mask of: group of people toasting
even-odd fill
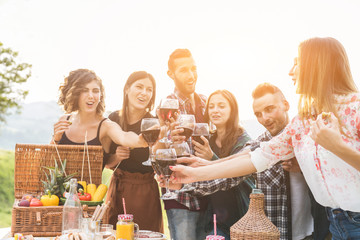
[[[217,215],[218,234],[230,240],[230,227],[244,215],[248,208],[250,191],[257,186],[265,194],[265,213],[280,231],[281,239],[336,239],[360,239],[360,96],[352,77],[346,52],[340,42],[332,38],[312,38],[301,43],[294,64],[289,73],[300,96],[297,115],[291,120],[288,115],[289,105],[280,89],[269,83],[263,83],[254,88],[252,107],[258,122],[266,128],[265,132],[253,141],[239,122],[238,102],[229,90],[217,90],[208,97],[196,92],[197,72],[195,61],[188,49],[176,49],[169,57],[167,74],[174,82],[175,90],[156,107],[156,114],[150,114],[155,107],[156,81],[150,73],[143,71],[133,72],[124,85],[122,109],[111,113],[108,118],[103,116],[105,108],[105,91],[101,80],[92,70],[80,69],[71,72],[60,87],[59,104],[63,106],[66,113],[54,126],[53,144],[78,144],[101,145],[104,150],[104,167],[114,170],[107,197],[110,201],[110,223],[116,224],[118,215],[123,213],[122,197],[126,200],[127,212],[134,214],[134,220],[141,229],[163,232],[161,202],[162,198],[167,216],[171,239],[178,240],[193,240],[204,239],[213,232],[212,215]],[[161,199],[156,179],[164,187]],[[154,170],[159,176],[154,179]],[[241,79],[235,86],[241,86]]]

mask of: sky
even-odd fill
[[[220,1],[206,0],[110,0],[106,1],[80,0],[0,0],[0,41],[6,46],[19,52],[19,60],[32,64],[32,76],[23,87],[30,91],[24,103],[40,101],[57,101],[59,95],[58,88],[70,71],[80,68],[92,69],[103,81],[106,93],[106,110],[111,111],[119,109],[122,104],[122,90],[128,76],[134,71],[145,70],[155,77],[157,84],[157,103],[172,92],[174,88],[173,82],[167,75],[167,61],[171,52],[178,48],[189,48],[196,62],[198,71],[197,92],[207,95],[218,89],[226,89],[235,94],[239,104],[240,119],[253,119],[251,91],[260,83],[269,82],[278,86],[284,93],[290,104],[290,117],[297,113],[297,94],[288,73],[296,56],[299,43],[311,37],[334,37],[343,44],[348,54],[354,79],[360,88],[360,13],[360,0],[303,0],[299,1],[259,0],[224,0]]]

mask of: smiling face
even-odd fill
[[[287,101],[278,93],[272,94],[268,93],[258,98],[255,98],[253,102],[253,109],[254,113],[257,118],[258,122],[264,126],[270,133],[273,136],[277,135],[288,123],[288,116],[287,112],[289,109],[289,105]]]
[[[96,109],[100,101],[101,94],[100,87],[100,86],[96,80],[93,80],[84,86],[81,90],[79,97],[78,103],[79,107],[79,111],[88,112],[96,112]]]
[[[219,94],[215,94],[209,99],[208,110],[209,119],[217,128],[226,126],[227,121],[229,120],[231,111],[231,107],[229,102],[223,95]]]
[[[195,63],[192,57],[181,57],[183,58],[178,58],[174,60],[173,65],[174,65],[173,70],[168,70],[168,73],[169,77],[173,79],[176,87],[180,92],[186,96],[188,96],[193,93],[195,92],[195,88],[197,80],[197,72]]]
[[[153,95],[153,85],[150,79],[148,78],[144,78],[138,80],[131,84],[131,85],[126,91],[129,107],[139,110],[145,110],[148,106],[151,99]]]

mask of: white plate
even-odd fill
[[[138,240],[167,240],[166,235],[165,235],[161,233],[155,232],[153,233],[161,234],[161,237],[151,238],[152,237],[146,238],[135,238]],[[154,231],[140,230],[139,233],[140,235],[145,234],[149,234],[153,232]]]

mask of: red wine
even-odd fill
[[[192,134],[193,133],[193,129],[192,129],[185,127],[180,127],[184,129],[184,131],[179,134],[186,137],[186,142]]]
[[[156,174],[160,176],[161,174],[161,172],[156,161],[151,161],[151,163],[152,167]]]
[[[174,114],[177,110],[178,112],[178,109],[170,108],[160,108],[160,114],[161,118],[165,121],[170,121],[170,118],[175,116],[174,115]]]
[[[159,137],[160,129],[153,129],[144,131],[141,132],[145,140],[150,146],[154,144],[158,138]]]
[[[172,173],[172,170],[170,170],[169,166],[175,166],[176,162],[176,159],[168,159],[162,160],[156,159],[156,162],[159,169],[162,175],[169,177]]]
[[[204,145],[204,141],[200,138],[202,136],[200,135],[192,135],[192,140],[194,140],[199,143],[203,145]],[[209,142],[209,135],[203,135],[204,136]]]

